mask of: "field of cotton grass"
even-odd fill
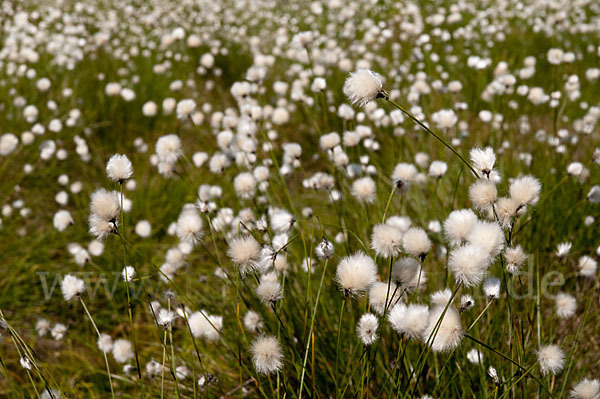
[[[0,398],[553,398],[600,399],[599,282],[600,226],[600,3],[592,0],[506,0],[472,1],[318,0],[307,2],[263,0],[27,1],[0,3]]]

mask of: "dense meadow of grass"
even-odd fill
[[[600,250],[600,2],[585,0],[463,1],[321,0],[306,2],[256,0],[110,1],[3,1],[0,10],[0,397],[85,398],[202,398],[225,397],[290,398],[600,398],[599,290],[597,266]],[[114,190],[116,228],[106,235],[90,229],[91,195],[99,189]],[[113,154],[124,154],[132,164],[133,176],[109,179],[124,168],[106,166]],[[474,248],[485,253],[485,266],[472,266],[477,255],[458,256],[460,249]],[[480,221],[472,224],[447,218],[461,208]],[[84,288],[74,290],[67,275],[83,280]],[[526,256],[512,265],[518,245]],[[419,303],[424,311],[416,315],[406,310]],[[124,266],[135,276],[128,283],[123,277]],[[460,277],[479,267],[478,278]],[[371,261],[346,257],[363,252]],[[363,270],[373,261],[375,274]],[[485,156],[472,150],[490,147]],[[459,240],[452,231],[466,229]]]

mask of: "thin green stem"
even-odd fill
[[[93,327],[97,334],[99,339],[101,339],[101,335],[85,303],[81,297],[79,297],[81,303]],[[107,371],[111,393],[111,397],[114,399],[114,393],[111,375],[110,369],[107,357],[105,351],[101,349],[101,350],[103,354]]]

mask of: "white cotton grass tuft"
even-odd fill
[[[132,164],[126,155],[114,154],[107,163],[106,170],[108,178],[111,180],[122,184],[125,180],[130,179],[133,174],[133,169]]]
[[[55,214],[53,218],[53,224],[56,229],[60,232],[62,232],[69,226],[74,224],[74,223],[73,219],[70,213],[66,210],[60,210],[55,213]]]
[[[540,366],[540,369],[543,375],[551,374],[555,375],[560,372],[563,368],[565,360],[565,355],[561,348],[557,345],[547,345],[540,348],[537,352],[538,362]]]
[[[260,300],[267,305],[273,305],[279,300],[283,298],[282,287],[278,280],[276,273],[272,272],[262,276],[258,285],[256,289],[256,293]]]
[[[475,304],[475,302],[472,296],[468,294],[466,294],[461,297],[459,309],[461,313],[465,311],[469,310],[473,308]]]
[[[336,280],[346,295],[351,295],[360,296],[364,294],[377,279],[377,268],[373,260],[364,253],[360,251],[350,256],[344,257],[340,262],[336,271]]]
[[[109,353],[112,351],[113,347],[113,341],[110,335],[109,335],[105,333],[101,333],[99,337],[97,343],[98,348],[103,352],[105,353]]]
[[[283,356],[281,348],[277,338],[270,336],[259,336],[252,344],[250,349],[254,366],[258,373],[268,375],[280,371],[283,365],[282,360],[283,360]]]
[[[168,328],[175,321],[178,316],[177,313],[174,312],[164,308],[161,308],[158,313],[157,318],[157,323],[165,328]]]
[[[41,318],[36,321],[36,327],[35,327],[39,337],[45,336],[50,330],[50,323],[47,319]]]
[[[485,249],[477,245],[469,244],[456,248],[450,252],[447,266],[449,270],[454,276],[457,282],[461,283],[467,287],[477,285],[483,281],[490,263],[490,255]]]
[[[452,291],[448,288],[444,288],[446,289],[436,291],[430,295],[432,304],[442,306],[446,306],[452,299],[452,303],[454,300],[452,297]]]
[[[564,319],[568,318],[574,315],[577,307],[577,302],[575,297],[570,294],[562,292],[560,292],[554,297],[557,316]]]
[[[530,204],[534,205],[539,199],[539,195],[541,191],[541,184],[538,179],[532,176],[525,176],[515,179],[511,184],[509,190],[511,198],[517,201],[520,207]]]
[[[494,151],[491,147],[487,147],[484,149],[478,148],[474,148],[470,150],[470,158],[474,168],[480,171],[484,175],[488,177],[493,169],[496,159]]]
[[[399,334],[404,334],[411,339],[422,339],[423,333],[429,322],[429,310],[428,306],[420,304],[411,304],[407,305],[403,303],[399,303],[392,307],[389,313],[388,320],[393,329]]]
[[[134,354],[133,347],[130,341],[123,339],[118,339],[113,342],[112,352],[114,359],[119,363],[125,363],[133,358]]]
[[[227,252],[233,263],[237,266],[239,271],[242,276],[245,275],[258,267],[257,261],[259,261],[261,252],[261,245],[250,235],[237,237],[230,241],[228,250]]]
[[[383,316],[385,310],[398,301],[400,298],[401,291],[398,290],[393,283],[388,285],[388,283],[386,282],[377,281],[371,285],[368,295],[370,307],[378,314]]]
[[[469,197],[474,207],[481,212],[485,212],[489,210],[495,202],[497,198],[497,190],[496,186],[492,181],[485,179],[479,179],[469,187]]]
[[[467,360],[473,364],[481,364],[483,361],[484,356],[482,352],[474,348],[468,351],[467,354]]]
[[[222,326],[222,317],[220,316],[210,315],[203,311],[198,311],[192,313],[188,318],[189,327],[193,336],[197,338],[201,337],[209,341],[214,341],[218,340]]]
[[[382,94],[382,77],[378,74],[368,69],[363,68],[351,73],[347,78],[344,84],[343,91],[353,104],[363,106],[376,99]]]
[[[512,198],[503,198],[498,199],[494,209],[495,209],[497,217],[499,222],[503,228],[508,228],[513,221],[515,216],[517,216],[518,212],[524,209],[519,203],[518,201]]]
[[[468,243],[479,246],[487,251],[491,257],[497,256],[502,250],[504,246],[505,236],[499,224],[495,222],[478,221],[473,225],[466,238]]]
[[[453,245],[461,245],[466,239],[466,237],[471,228],[477,221],[477,216],[471,209],[462,209],[458,210],[452,211],[444,222],[443,228],[446,239]]]
[[[426,281],[427,281],[426,274],[422,269],[421,264],[416,259],[407,257],[397,260],[392,267],[392,280],[401,287],[403,291],[410,292],[415,290],[424,288]]]
[[[587,255],[583,255],[585,256],[580,257],[578,263],[579,275],[590,278],[596,277],[595,276],[598,268],[597,261],[593,258]]]
[[[123,280],[126,282],[132,282],[135,275],[135,271],[134,267],[130,266],[127,266],[123,268],[122,272]]]
[[[284,210],[277,209],[270,213],[270,226],[276,234],[283,234],[288,232],[292,228],[296,221],[296,220],[292,214]]]
[[[255,333],[261,330],[263,326],[262,318],[257,312],[250,310],[245,314],[243,322],[246,329],[253,333]]]
[[[176,226],[176,234],[181,242],[193,245],[197,244],[202,237],[203,233],[202,231],[203,223],[201,216],[195,209],[192,208],[183,210],[177,221]]]
[[[596,379],[589,379],[585,378],[576,384],[572,389],[569,394],[569,399],[600,399],[600,380]]]
[[[402,248],[402,232],[396,227],[386,224],[378,224],[373,227],[373,232],[371,238],[371,247],[377,255],[385,258],[398,256]]]
[[[414,227],[409,229],[403,234],[402,241],[402,245],[406,253],[415,257],[419,257],[422,261],[431,248],[431,242],[428,237],[426,233],[422,228]]]
[[[423,341],[429,344],[434,352],[446,352],[455,349],[460,343],[463,337],[462,325],[459,312],[454,306],[446,306],[436,305],[430,312],[427,326],[423,333]],[[438,326],[436,334],[436,325]],[[445,315],[443,310],[446,309]],[[441,318],[441,322],[438,322]]]
[[[494,300],[499,298],[500,292],[500,279],[493,277],[489,277],[484,281],[483,286],[483,290],[486,297],[490,300]]]
[[[99,189],[92,193],[90,205],[91,214],[107,222],[115,221],[118,217],[120,212],[120,206],[119,193],[116,191],[108,191],[104,189]]]
[[[256,192],[257,182],[253,174],[248,172],[242,172],[234,178],[233,184],[236,194],[242,199],[248,200],[253,198]]]
[[[572,246],[572,242],[562,242],[557,245],[556,256],[560,258],[562,258],[566,257],[569,253]]]
[[[378,321],[377,317],[371,313],[367,313],[362,315],[358,323],[357,330],[358,335],[360,339],[364,345],[370,345],[374,343],[377,339]]]
[[[61,282],[61,289],[63,296],[66,301],[70,301],[72,299],[81,295],[85,290],[85,284],[83,280],[72,275],[68,274],[63,279]]]
[[[505,249],[504,255],[506,262],[506,268],[509,273],[514,274],[518,272],[523,264],[527,260],[527,256],[520,245],[515,246],[517,247],[510,247]]]
[[[173,134],[162,136],[156,141],[155,150],[160,162],[170,164],[174,164],[177,160],[181,154],[181,140],[177,135]]]
[[[323,237],[321,241],[317,247],[316,246],[315,252],[318,258],[321,259],[328,259],[332,257],[334,253],[334,248],[333,244],[324,237]]]
[[[358,201],[363,203],[370,204],[374,202],[376,198],[377,189],[375,182],[372,178],[368,177],[364,177],[353,181],[351,188],[351,193],[354,198]]]
[[[143,238],[146,238],[150,236],[152,232],[152,228],[150,222],[147,220],[141,220],[137,222],[135,226],[135,230],[136,234]]]

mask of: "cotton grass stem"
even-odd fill
[[[300,382],[299,394],[298,395],[300,399],[302,398],[304,382],[306,367],[312,334],[314,326],[315,319],[320,297],[322,287],[327,269],[328,263],[328,259],[326,259],[325,262],[315,301],[311,317],[311,322],[308,334],[307,342],[305,347],[305,351]],[[313,345],[314,348],[314,342]]]
[[[111,397],[114,399],[115,396],[114,393],[111,375],[110,369],[106,353],[104,350],[100,350],[103,354],[107,371],[111,393]],[[88,309],[80,295],[79,299],[84,309],[84,310],[88,317],[93,327],[97,334],[99,339],[101,338],[101,335]]]

